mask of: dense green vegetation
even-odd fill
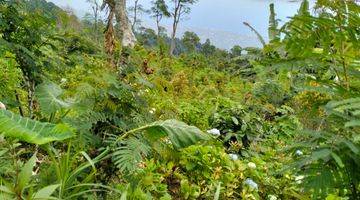
[[[80,20],[73,14],[43,0],[20,1],[16,0],[0,0],[0,199],[36,200],[51,199],[266,199],[322,199],[331,200],[360,199],[360,4],[354,0],[317,0],[314,15],[307,0],[303,0],[299,12],[280,28],[276,18],[276,5],[270,4],[269,40],[268,44],[253,26],[245,22],[258,36],[264,47],[260,48],[234,46],[230,51],[218,49],[208,39],[203,44],[194,32],[186,32],[180,39],[175,37],[180,18],[189,11],[194,0],[173,0],[180,11],[170,9],[166,1],[154,0],[151,12],[158,25],[158,31],[138,26],[137,9],[141,10],[137,1],[131,11],[135,13],[133,25],[137,41],[136,46],[124,45],[125,32],[118,23],[113,27],[113,17],[118,16],[117,1],[108,1],[102,6],[93,1],[94,14]],[[175,31],[170,38],[159,24],[164,17],[174,17]],[[108,9],[107,21],[100,20],[97,15],[100,9]]]

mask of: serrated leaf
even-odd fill
[[[54,141],[59,141],[67,139],[74,136],[72,129],[68,126],[64,124],[54,124],[41,122],[20,116],[9,111],[5,110],[0,110],[0,134],[4,134],[5,137],[10,137],[18,139],[18,140],[34,144],[42,145]]]

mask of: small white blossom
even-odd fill
[[[67,79],[66,78],[62,78],[60,81],[62,84],[67,82]]]
[[[292,76],[291,72],[288,72],[287,75],[288,78],[292,78]]]
[[[172,144],[172,142],[167,138],[163,140],[165,141],[164,142],[167,144]]]
[[[155,108],[151,108],[149,111],[149,113],[153,114],[157,111],[156,110]]]
[[[316,80],[316,77],[312,75],[309,75],[307,76],[314,80]]]
[[[233,160],[238,160],[239,158],[240,157],[236,154],[229,154],[229,157]]]
[[[214,129],[208,130],[207,133],[217,136],[221,135],[220,134],[220,130],[219,130],[215,128]]]
[[[1,109],[6,110],[6,108],[5,103],[4,105],[1,101],[0,104],[0,111]]]
[[[248,178],[245,180],[245,184],[246,184],[251,188],[257,190],[258,190],[258,184],[251,179],[252,178]]]
[[[304,155],[302,154],[304,153],[300,150],[296,150],[295,155],[300,156]]]
[[[300,176],[297,176],[296,175],[295,180],[297,184],[301,184],[303,179],[306,177],[303,175],[298,175]]]
[[[250,162],[246,165],[251,169],[256,169],[256,164],[252,162]]]
[[[277,200],[277,197],[274,195],[268,195],[268,200]]]

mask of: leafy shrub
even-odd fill
[[[322,128],[322,131],[314,131],[310,130],[303,133],[302,140],[291,148],[301,148],[306,154],[298,159],[290,165],[288,169],[292,169],[295,167],[296,171],[306,174],[304,182],[306,190],[312,193],[312,198],[324,198],[329,194],[334,194],[351,197],[351,199],[355,199],[359,198],[358,189],[360,181],[360,177],[358,172],[360,160],[359,159],[360,150],[359,135],[360,119],[358,114],[360,109],[360,98],[353,98],[340,101],[331,101],[325,106],[328,115],[324,120],[328,121],[328,126]]]
[[[266,122],[261,119],[260,117],[253,113],[248,112],[243,105],[237,105],[236,106],[226,107],[219,107],[215,112],[209,119],[209,123],[210,127],[220,130],[223,139],[229,147],[232,143],[239,145],[240,149],[244,147],[248,147],[250,144],[250,142],[257,138],[264,136],[266,132]]]
[[[206,129],[208,126],[207,122],[207,118],[208,114],[206,109],[207,109],[206,105],[203,104],[205,103],[200,103],[196,101],[194,102],[182,102],[177,106],[179,106],[178,110],[180,118],[185,122],[189,124],[194,125],[202,129]]]
[[[297,114],[304,125],[305,127],[310,128],[315,128],[320,124],[322,120],[326,115],[325,110],[322,108],[330,99],[329,95],[315,91],[304,91],[299,93],[295,96],[291,102],[292,107],[296,110]]]
[[[14,59],[12,58],[6,58],[4,59],[0,57],[0,92],[1,90],[0,97],[0,101],[7,104],[12,107],[19,103],[15,101],[15,90],[19,90],[22,77],[21,72],[16,66],[17,65]],[[8,55],[6,56],[10,56],[12,55]]]
[[[260,100],[260,101],[273,104],[278,106],[283,104],[285,99],[285,96],[286,92],[280,84],[276,82],[271,80],[267,80],[266,82],[260,83],[255,84],[253,91],[254,96]]]
[[[195,188],[199,187],[199,196],[196,198],[210,198],[214,196],[217,187],[220,182],[222,187],[222,192],[221,196],[225,198],[236,197],[236,191],[241,185],[242,180],[240,163],[233,162],[230,158],[221,147],[211,146],[192,146],[182,150],[179,163],[183,172],[187,179],[187,183],[182,179],[183,187],[184,187],[188,184],[195,185]],[[186,188],[181,188],[184,190]]]
[[[189,86],[189,80],[186,73],[184,71],[178,72],[180,73],[175,74],[171,82],[173,88],[176,93],[180,93],[187,89]]]

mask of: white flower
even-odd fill
[[[277,197],[274,195],[268,195],[268,200],[277,200]]]
[[[312,75],[309,75],[307,76],[314,80],[316,80],[316,77]]]
[[[288,72],[287,75],[288,78],[292,78],[292,76],[291,72]]]
[[[297,184],[301,184],[303,179],[306,177],[303,175],[298,175],[300,176],[297,176],[296,175],[295,180]]]
[[[256,169],[256,164],[252,162],[250,162],[246,165],[251,169]]]
[[[257,190],[258,190],[258,184],[251,179],[252,178],[248,178],[245,180],[245,184],[246,184],[251,188]]]
[[[67,79],[66,78],[62,78],[60,82],[62,83],[66,83],[67,81]]]
[[[149,111],[149,113],[153,114],[157,111],[156,110],[155,108],[151,108]]]
[[[240,157],[236,154],[229,154],[229,157],[233,160],[238,160],[239,158]]]
[[[300,156],[304,155],[302,154],[304,153],[300,150],[296,150],[295,155]]]
[[[215,128],[214,129],[208,130],[207,133],[217,136],[221,135],[220,134],[220,130],[219,130]]]
[[[164,142],[167,144],[172,144],[172,142],[167,138],[163,140],[165,141]]]
[[[5,103],[4,105],[1,101],[0,104],[0,110],[3,109],[1,110],[6,110],[6,108]]]

